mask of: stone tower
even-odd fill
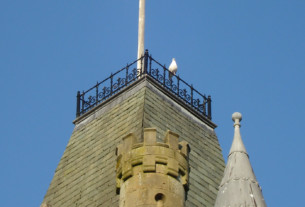
[[[140,143],[137,143],[135,136],[130,134],[123,138],[123,143],[118,146],[117,153],[118,154],[116,171],[117,187],[118,193],[120,190],[120,207],[149,206],[168,206],[183,207],[185,204],[185,195],[188,189],[188,182],[189,170],[188,161],[189,145],[184,141],[178,143],[178,135],[169,131],[165,134],[164,142],[156,142],[156,129],[144,129],[144,142]]]
[[[220,146],[214,130],[216,126],[211,120],[211,98],[201,94],[191,85],[182,80],[179,76],[173,75],[169,78],[169,71],[146,52],[144,56],[83,93],[77,93],[77,117],[74,121],[75,127],[64,153],[59,163],[43,201],[43,206],[62,207],[86,206],[113,207],[125,206],[119,201],[132,202],[149,206],[184,206],[188,207],[201,206],[213,207],[225,166]],[[130,194],[132,186],[137,186],[135,196]],[[141,160],[134,159],[136,155],[140,156]],[[142,195],[141,201],[137,200],[138,195]],[[139,70],[136,65],[143,67]],[[144,175],[144,181],[140,180]],[[144,128],[154,128],[155,130]],[[145,154],[145,150],[149,152]]]

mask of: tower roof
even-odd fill
[[[257,181],[250,163],[248,154],[242,140],[240,132],[240,122],[242,119],[242,115],[236,111],[232,116],[232,120],[234,121],[234,127],[235,129],[233,142],[231,147],[223,177],[216,200],[215,207],[221,207],[238,206],[247,207],[245,206],[265,207],[266,205],[262,193],[261,189]]]
[[[90,92],[81,95],[81,103],[86,103],[80,107],[81,113],[74,122],[75,127],[43,201],[45,205],[56,207],[92,206],[107,207],[114,207],[119,206],[119,197],[116,193],[116,175],[115,171],[117,162],[115,154],[116,148],[129,131],[139,138],[137,142],[145,142],[145,128],[157,128],[157,142],[161,142],[161,137],[169,130],[178,134],[190,145],[191,151],[189,155],[190,170],[189,177],[190,185],[187,194],[186,206],[213,206],[217,195],[216,190],[220,183],[225,165],[219,144],[214,129],[216,125],[204,115],[202,108],[195,110],[181,98],[174,94],[162,85],[152,75],[135,76],[135,80],[120,90],[115,90],[117,76],[113,75],[113,95],[107,99],[101,99],[106,96],[99,97],[93,103],[88,101]],[[183,176],[179,175],[179,181],[183,181]],[[160,159],[161,165],[165,163],[164,159]],[[176,166],[170,160],[170,166]],[[103,86],[100,91],[104,95]],[[183,150],[183,144],[178,149]],[[151,150],[146,151],[151,156]],[[176,189],[171,184],[169,188]],[[177,76],[172,76],[174,81]],[[122,72],[126,75],[126,69]],[[179,84],[181,90],[183,85]],[[171,158],[175,155],[171,153]]]

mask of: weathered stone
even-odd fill
[[[188,184],[188,152],[185,154],[181,153],[178,147],[178,135],[169,131],[165,134],[164,143],[156,143],[156,129],[144,129],[144,143],[140,144],[132,143],[132,146],[128,146],[129,151],[122,151],[122,154],[118,154],[116,171],[117,173],[116,182],[119,183],[117,192],[120,192],[120,207],[132,207],[136,206],[141,207],[145,207],[149,205],[154,206],[183,207],[185,202],[185,195]],[[127,139],[123,139],[123,145],[129,145],[131,142]],[[125,165],[129,167],[127,172],[123,169]],[[188,147],[186,142],[184,142],[184,147]],[[133,135],[128,135],[129,137],[133,137]]]

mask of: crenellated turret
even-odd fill
[[[189,145],[186,141],[178,142],[179,135],[168,130],[164,139],[164,143],[156,142],[156,129],[144,129],[144,142],[138,143],[136,138],[132,133],[123,138],[123,143],[117,147],[117,164],[116,169],[117,191],[120,195],[120,207],[149,206],[168,206],[183,207],[185,200],[185,194],[188,188],[188,184],[189,168],[188,161]]]

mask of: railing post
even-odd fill
[[[81,97],[82,97],[81,101],[83,102],[81,102],[81,106],[82,110],[81,108],[81,113],[84,113],[85,99],[85,94],[83,90]]]
[[[80,115],[80,91],[78,91],[77,94],[77,106],[76,113],[76,117],[79,117]]]
[[[165,82],[166,78],[165,75],[166,77],[166,67],[164,64],[163,69],[163,86],[165,86]]]
[[[99,92],[98,87],[99,86],[97,81],[96,88],[96,101],[95,105],[99,104],[98,103],[98,96]]]
[[[180,88],[180,79],[179,75],[175,77],[177,77],[177,94],[179,98],[180,96],[180,92],[179,94]]]
[[[208,103],[208,114],[207,115],[210,120],[212,120],[212,112],[211,105],[212,99],[211,101],[211,96],[208,96],[208,101],[207,99]]]
[[[143,55],[140,59],[140,66],[141,64],[140,72],[138,69],[137,73],[138,71],[137,78],[140,78],[142,75],[144,69],[143,66],[144,61],[143,63],[144,59],[144,57]]]
[[[127,63],[126,70],[126,75],[125,82],[125,86],[127,86],[128,82],[128,70],[129,68]]]
[[[193,85],[191,85],[191,105],[193,108]]]
[[[152,59],[151,55],[149,55],[149,73],[151,76],[151,71]]]
[[[113,75],[111,72],[110,81],[110,85],[111,83],[110,90],[110,95],[112,95],[113,89]]]
[[[148,50],[146,50],[144,56],[144,74],[147,74],[148,61],[148,57],[149,55]]]
[[[207,100],[205,96],[205,94],[203,97],[203,101],[202,105],[203,109],[203,115],[206,116],[207,116],[207,114],[206,110],[207,106],[206,107],[207,103],[206,105],[207,101]]]

